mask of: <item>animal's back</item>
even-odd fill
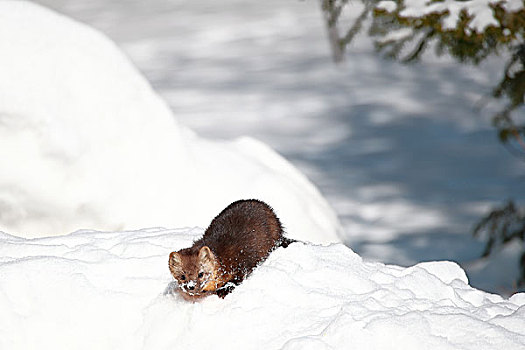
[[[241,200],[232,203],[213,219],[202,239],[203,245],[207,245],[216,256],[222,266],[235,277],[242,278],[249,273],[262,261],[267,258],[270,252],[279,245],[282,238],[282,225],[270,206],[258,200]]]

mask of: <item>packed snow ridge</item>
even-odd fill
[[[469,287],[464,271],[452,262],[422,263],[408,268],[365,262],[350,249],[341,244],[322,246],[305,243],[293,243],[287,248],[279,248],[224,300],[212,295],[197,303],[187,302],[174,291],[174,283],[168,269],[168,255],[172,251],[187,247],[204,232],[201,228],[172,230],[156,229],[121,232],[80,231],[64,236],[33,239],[24,239],[4,234],[0,235],[0,348],[5,349],[172,349],[176,348],[253,349],[473,349],[520,349],[525,347],[525,293],[516,294],[508,300]]]

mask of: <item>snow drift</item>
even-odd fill
[[[173,292],[173,280],[169,273],[167,264],[169,252],[188,246],[204,232],[201,228],[172,230],[156,229],[122,232],[79,231],[66,236],[29,239],[0,234],[0,349],[181,349],[185,348],[244,349],[445,349],[519,349],[525,347],[525,293],[516,294],[508,300],[469,287],[464,271],[452,262],[429,262],[406,268],[366,262],[348,248],[340,244],[326,246],[298,243],[277,250],[225,299],[211,296],[198,303],[189,303]]]
[[[251,138],[243,138],[230,142],[206,141],[177,124],[171,112],[114,44],[97,31],[33,4],[21,1],[0,1],[0,146],[0,230],[26,237],[64,234],[80,228],[107,230],[135,229],[154,226],[179,227],[198,225],[205,226],[211,217],[232,201],[244,198],[259,198],[271,204],[285,223],[290,237],[319,242],[335,242],[340,225],[334,213],[313,185],[291,165],[265,145]]]

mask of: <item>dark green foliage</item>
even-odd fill
[[[499,131],[500,140],[506,144],[512,137],[519,142],[523,151],[525,151],[525,144],[523,140],[525,133],[525,121],[522,113],[521,119],[516,123],[512,117],[512,112],[523,106],[525,99],[525,43],[523,43],[516,48],[505,68],[503,78],[493,90],[493,96],[497,98],[505,97],[508,102],[506,107],[494,118],[494,123]]]
[[[482,254],[483,258],[489,256],[498,247],[509,243],[515,239],[525,243],[525,210],[516,206],[511,200],[504,207],[494,209],[477,224],[473,230],[474,236],[486,236],[487,243]],[[520,271],[519,284],[525,284],[525,250],[520,258]]]
[[[449,15],[448,11],[440,12],[434,12],[418,17],[407,17],[401,15],[404,6],[402,0],[397,0],[397,10],[390,12],[376,8],[374,10],[374,19],[371,33],[377,35],[383,35],[390,30],[397,28],[411,28],[415,34],[407,41],[420,40],[416,46],[427,46],[431,41],[435,41],[437,54],[448,53],[462,63],[472,63],[477,64],[490,55],[499,53],[503,50],[510,49],[513,44],[523,39],[525,32],[525,11],[523,10],[513,13],[506,12],[502,6],[502,2],[492,6],[494,16],[500,26],[488,26],[481,34],[469,28],[473,19],[464,9],[461,13],[454,29],[444,29],[441,24],[444,17]],[[396,42],[392,42],[380,46],[380,50],[390,46],[396,46]],[[420,50],[412,59],[419,58],[424,50]],[[420,33],[424,34],[422,39],[416,39]],[[389,27],[385,29],[385,17],[387,21]],[[407,60],[406,56],[403,60]]]
[[[405,62],[409,62],[419,59],[426,48],[433,44],[438,55],[447,53],[462,63],[478,64],[489,56],[494,55],[507,56],[507,61],[504,67],[502,78],[493,90],[492,95],[496,98],[504,98],[508,102],[504,108],[494,116],[494,124],[497,128],[500,139],[504,143],[515,141],[521,150],[513,153],[520,153],[525,156],[525,143],[522,139],[525,135],[525,121],[522,113],[520,121],[513,113],[523,107],[525,94],[525,45],[523,41],[525,37],[525,10],[520,10],[516,12],[506,12],[503,6],[504,1],[491,6],[494,16],[499,26],[487,26],[481,34],[469,28],[473,19],[464,9],[461,13],[454,29],[444,29],[441,24],[444,16],[448,15],[447,11],[430,13],[420,17],[406,17],[401,15],[404,8],[403,0],[398,0],[396,11],[390,12],[375,8],[370,33],[379,39],[375,46],[388,57],[395,58]],[[413,31],[411,35],[399,40],[391,41],[380,41],[390,29],[409,28]],[[409,44],[415,48],[401,58],[401,54]]]

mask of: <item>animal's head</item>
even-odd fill
[[[190,249],[184,249],[170,254],[169,261],[169,268],[178,285],[179,291],[184,298],[188,300],[194,300],[205,296],[214,292],[217,288],[217,279],[218,263],[213,253],[207,246],[203,246],[197,253],[192,253]]]

